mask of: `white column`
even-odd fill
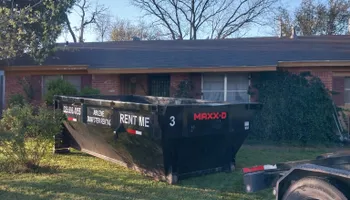
[[[227,74],[225,74],[224,79],[224,101],[227,101]]]

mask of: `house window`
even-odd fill
[[[169,97],[170,95],[170,75],[166,75],[168,74],[164,75],[149,75],[149,95],[153,96],[164,97]]]
[[[82,90],[81,89],[81,76],[77,75],[51,75],[47,76],[43,76],[43,94],[44,96],[47,92],[48,88],[48,83],[51,81],[58,79],[63,79],[67,81],[73,85],[77,90],[78,91]]]
[[[237,103],[245,102],[249,102],[249,97],[248,93],[249,81],[247,74],[242,74],[236,73],[238,74],[203,74],[202,81],[202,87],[203,99],[207,100],[218,101],[225,101]]]
[[[63,75],[63,79],[67,81],[73,85],[76,89],[76,90],[80,92],[81,88],[81,76],[73,75]]]
[[[225,101],[225,75],[221,74],[217,74],[213,75],[203,74],[203,79],[202,77],[203,85],[202,91],[203,93],[203,99],[207,100],[220,101]]]
[[[346,77],[344,80],[344,91],[345,89],[344,94],[344,98],[345,104],[350,104],[350,77]]]

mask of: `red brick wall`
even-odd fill
[[[176,93],[177,88],[181,81],[185,80],[189,80],[190,77],[189,73],[175,73],[170,75],[170,96],[173,97]]]
[[[175,94],[178,86],[183,80],[188,80],[192,81],[193,87],[193,92],[192,90],[194,97],[200,99],[201,97],[201,73],[174,73],[170,75],[170,95],[172,98]]]
[[[10,97],[14,94],[20,94],[25,95],[23,88],[19,83],[18,80],[20,79],[27,78],[27,79],[31,84],[33,88],[34,92],[33,101],[32,103],[38,104],[42,102],[42,79],[43,75],[27,75],[21,74],[5,73],[5,104],[8,105],[8,101]],[[81,83],[82,88],[87,86],[91,86],[92,79],[92,75],[82,75],[82,85]]]
[[[25,94],[22,87],[19,82],[20,79],[24,79],[25,78],[30,81],[31,79],[31,77],[27,75],[19,74],[11,74],[5,73],[5,104],[7,107],[8,103],[8,102],[11,96],[15,94],[21,94],[25,96]]]
[[[94,74],[96,75],[92,75],[92,87],[100,90],[101,94],[106,95],[116,95],[121,94],[120,80],[120,76],[115,74]]]
[[[296,68],[292,67],[294,68],[285,68],[283,69],[290,71],[288,72],[298,73],[303,72],[310,71],[312,75],[319,77],[325,85],[329,90],[332,90],[332,78],[333,74],[331,70],[324,69],[319,70],[315,70],[315,68]]]
[[[87,75],[82,75],[81,78],[81,89],[85,88],[86,87],[91,87],[92,83],[92,75],[90,74],[85,74]]]
[[[313,76],[318,76],[329,90],[333,90],[333,75],[332,71],[315,71],[311,72]]]
[[[312,75],[317,76],[318,76],[329,90],[333,91],[339,93],[337,94],[333,94],[332,97],[335,104],[339,106],[343,106],[344,104],[344,77],[335,77],[333,76],[333,72],[329,69],[323,69],[307,68],[291,68],[287,70],[291,72],[296,72],[298,73],[304,71],[310,71]]]

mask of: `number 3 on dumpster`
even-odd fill
[[[175,124],[175,118],[176,117],[172,116],[170,118],[171,123],[170,121],[169,125],[173,127]]]

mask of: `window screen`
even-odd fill
[[[225,75],[223,74],[203,74],[203,99],[207,100],[216,101],[224,101],[224,79]]]
[[[238,102],[236,103],[245,102],[249,102],[249,97],[248,92],[249,82],[247,74],[239,73],[234,73],[230,74],[203,74],[203,89],[202,91],[203,95],[203,99],[208,100],[217,101],[221,101]],[[225,76],[226,78],[226,88],[225,85]]]
[[[230,74],[228,75],[227,76],[227,101],[232,102],[238,102],[236,103],[245,102],[249,102],[249,98],[248,91],[249,84],[248,75],[246,74]]]

